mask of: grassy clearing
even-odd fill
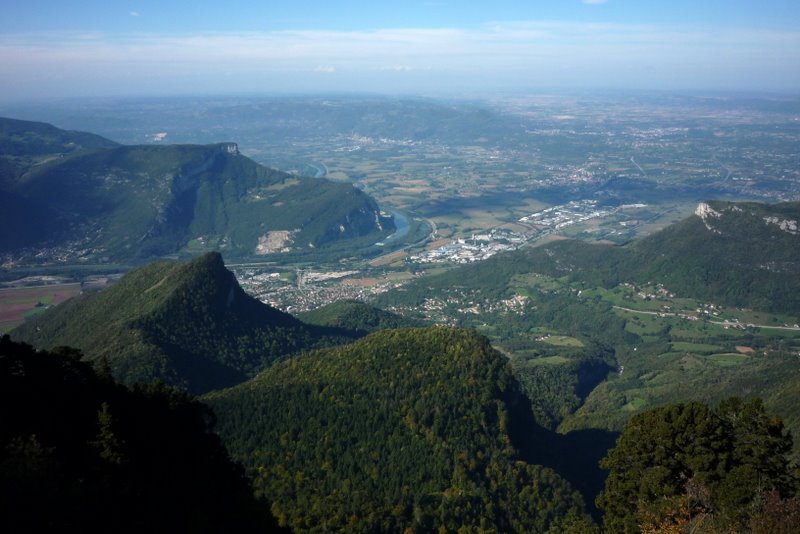
[[[26,320],[38,315],[39,315],[45,312],[47,308],[45,307],[38,307],[27,311],[23,313],[23,318]]]
[[[726,329],[723,326],[712,324],[702,321],[683,321],[674,325],[671,333],[673,337],[682,338],[697,338],[701,336],[726,337],[732,338],[740,336],[736,333]]]
[[[674,302],[670,299],[656,298],[642,298],[633,288],[624,286],[618,286],[611,289],[599,288],[593,288],[583,291],[582,295],[589,298],[598,296],[615,306],[637,310],[652,312],[661,310],[663,306],[668,305],[674,306]],[[650,287],[641,287],[638,291],[646,294],[655,293],[655,289]]]
[[[290,178],[281,182],[275,183],[261,189],[266,192],[274,192],[281,191],[290,187],[296,186],[300,184],[300,180],[296,178]]]
[[[755,324],[781,326],[785,325],[792,326],[800,322],[800,318],[782,314],[762,312],[750,310],[737,310],[731,313],[743,323],[748,324],[748,323]]]
[[[744,363],[750,359],[747,355],[736,353],[721,353],[717,354],[714,354],[708,357],[709,360],[721,366],[737,366]]]
[[[658,335],[665,326],[667,322],[654,316],[650,316],[644,315],[638,316],[622,310],[615,310],[615,312],[629,319],[626,324],[625,328],[627,331],[640,336],[655,336],[661,339]]]
[[[513,288],[528,288],[549,291],[555,291],[563,288],[564,284],[560,281],[547,276],[534,273],[529,273],[527,274],[514,275],[511,280],[509,286]]]
[[[640,398],[634,398],[621,407],[623,411],[632,412],[638,411],[646,407],[648,403],[647,400]]]
[[[723,347],[716,345],[700,343],[682,342],[673,342],[671,345],[673,350],[697,353],[710,353],[722,351]]]
[[[526,365],[530,366],[549,365],[558,365],[566,363],[570,361],[568,358],[557,355],[544,357],[533,358],[526,361]]]
[[[552,335],[543,340],[544,343],[555,346],[562,347],[579,348],[584,347],[584,343],[577,339],[573,337],[559,335],[553,336]]]

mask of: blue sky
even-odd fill
[[[68,1],[0,0],[0,100],[40,97],[349,91],[450,95],[566,89],[624,89],[713,90],[800,92],[800,3],[796,0],[673,0],[651,0],[405,1],[192,1]]]

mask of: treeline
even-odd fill
[[[96,370],[73,349],[61,348],[48,353],[14,342],[5,336],[0,339],[0,530],[7,532],[146,532],[263,532],[278,528],[267,512],[268,504],[256,500],[241,467],[231,461],[213,430],[215,418],[209,408],[185,394],[159,385],[128,388],[116,383],[101,363]]]

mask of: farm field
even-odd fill
[[[72,283],[29,287],[0,289],[0,334],[5,334],[23,322],[27,318],[35,315],[74,296],[81,293],[81,283]]]

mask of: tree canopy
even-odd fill
[[[768,521],[794,521],[798,527],[798,517],[777,517],[765,511],[765,503],[777,495],[778,500],[792,498],[798,485],[789,460],[793,438],[784,430],[782,421],[767,414],[761,401],[730,398],[713,408],[700,403],[676,404],[655,409],[634,416],[625,427],[614,448],[600,464],[609,471],[605,488],[596,501],[605,512],[604,523],[607,532],[631,534],[642,532],[659,532],[668,527],[700,528],[702,532],[757,532],[758,525]]]
[[[571,524],[577,533],[593,529],[579,494],[554,470],[523,461],[512,440],[515,408],[524,401],[507,361],[474,331],[437,327],[433,328],[380,331],[348,346],[319,350],[278,363],[247,383],[205,397],[220,416],[220,433],[233,454],[254,472],[257,490],[273,502],[273,513],[296,531],[401,532],[407,529],[417,532],[548,532],[563,532]]]

